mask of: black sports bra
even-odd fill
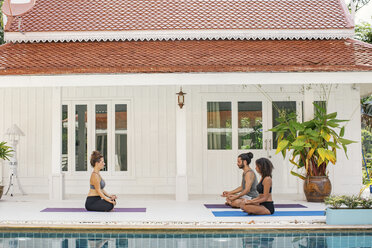
[[[263,179],[258,183],[256,188],[259,194],[263,194],[264,190],[263,184],[262,183]],[[270,187],[269,193],[273,192],[272,191],[272,187]]]

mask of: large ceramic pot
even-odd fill
[[[0,184],[0,200],[3,194],[3,192],[4,186],[1,186]]]
[[[304,184],[304,191],[306,198],[308,202],[324,202],[324,199],[330,195],[332,187],[331,188],[331,183],[327,176],[309,176],[305,179]]]

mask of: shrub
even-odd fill
[[[9,157],[11,157],[13,150],[12,151],[11,147],[7,146],[6,143],[7,142],[0,142],[0,159],[7,160],[9,160]]]
[[[344,206],[345,204],[347,208],[351,208],[352,209],[357,208],[360,204],[361,206],[361,198],[360,198],[356,196],[345,196],[343,197],[344,199]]]
[[[332,208],[336,208],[336,209],[341,207],[344,203],[344,199],[343,196],[328,196],[330,197],[326,197],[324,202],[325,202],[326,205],[330,205]]]
[[[361,205],[362,207],[367,209],[372,208],[372,198],[362,198],[361,201]]]
[[[325,204],[333,208],[337,209],[342,207],[343,206],[346,208],[354,209],[356,208],[371,209],[372,207],[372,198],[362,198],[358,196],[352,195],[354,196],[349,196],[343,195],[339,196],[335,195],[334,195],[327,197],[325,200]]]

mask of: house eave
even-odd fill
[[[145,30],[123,31],[86,31],[64,32],[5,32],[5,42],[15,42],[19,43],[24,42],[48,42],[105,41],[132,41],[167,40],[211,40],[215,39],[232,40],[256,40],[283,39],[287,40],[312,39],[345,39],[354,37],[354,29],[277,29],[243,30]]]
[[[372,84],[372,71],[366,72],[274,72],[230,72],[186,73],[155,73],[99,74],[81,74],[59,75],[8,75],[0,76],[0,88],[9,87],[64,87],[79,86],[83,87],[92,86],[146,86],[169,85],[231,85],[267,84],[274,85],[281,84],[285,85],[320,84]]]

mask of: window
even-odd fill
[[[66,105],[62,105],[62,166],[61,170],[63,171],[67,171],[68,169],[68,106]]]
[[[127,153],[128,155],[127,146],[127,105],[125,104],[116,104],[115,107],[115,170],[118,171],[127,171]]]
[[[317,104],[319,106],[324,109],[327,114],[327,102],[325,101],[314,101],[313,103]],[[318,112],[319,115],[320,112],[318,111],[320,111],[315,105],[313,106],[314,110],[314,118]],[[302,113],[304,113],[304,102],[302,101],[301,103]],[[304,122],[304,115],[302,115],[302,122]]]
[[[244,150],[245,149],[262,149],[263,144],[262,127],[262,102],[238,102],[238,149]]]
[[[314,101],[314,103],[325,110],[325,113],[327,113],[327,102],[325,101]],[[321,111],[314,105],[314,116]]]
[[[124,102],[105,101],[104,103],[98,103],[91,101],[78,102],[71,101],[63,102],[62,109],[62,160],[61,171],[82,172],[86,172],[90,166],[89,156],[93,150],[98,150],[105,158],[105,166],[102,170],[111,173],[128,172],[128,104]]]
[[[272,122],[272,127],[274,127],[279,124],[276,119],[282,114],[288,114],[294,112],[296,112],[296,101],[273,101],[272,104],[272,118],[273,124]],[[276,138],[277,140],[276,132],[273,132],[273,148],[276,149],[277,147],[277,143]]]
[[[75,110],[76,121],[75,124],[75,170],[78,171],[86,171],[87,169],[87,105],[76,105]]]
[[[207,110],[208,148],[210,150],[232,150],[232,113],[231,102],[207,102]]]
[[[107,119],[108,121],[107,105],[96,105],[95,112],[95,130],[96,150],[100,152],[104,157],[106,159],[104,168],[101,170],[106,171],[107,171],[108,162],[107,160],[108,156],[107,155],[108,139],[107,130],[108,132],[107,126],[108,124]]]

